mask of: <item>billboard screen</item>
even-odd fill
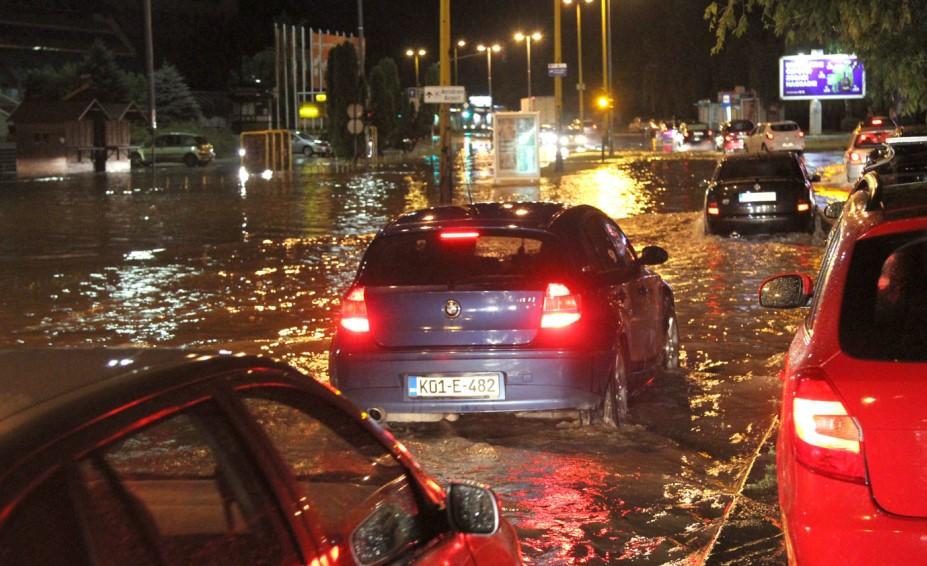
[[[780,58],[780,98],[784,100],[802,100],[819,99],[824,100],[862,98],[865,96],[865,75],[863,64],[853,55],[833,54],[835,55],[806,55],[788,56]]]

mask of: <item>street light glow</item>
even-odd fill
[[[536,41],[540,40],[542,38],[542,34],[539,32],[534,32],[531,37],[532,37],[533,40]]]
[[[406,51],[406,55],[410,57],[411,57],[415,55],[414,51],[411,49],[410,49]]]
[[[457,42],[457,46],[460,47],[465,47],[467,43],[466,42],[466,41],[462,39]]]
[[[424,56],[426,54],[426,50],[424,49],[419,49],[418,51],[418,55],[420,56]]]
[[[491,49],[495,52],[499,52],[501,50],[501,46],[498,44],[494,44]]]
[[[515,41],[520,42],[524,40],[525,39],[525,35],[521,32],[516,32],[513,37],[514,37]]]
[[[478,44],[477,47],[477,51],[482,52],[486,51],[487,47],[486,46],[482,44]]]

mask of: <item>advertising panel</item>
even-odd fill
[[[496,183],[538,182],[540,178],[539,139],[539,114],[534,112],[498,112],[493,115],[494,129],[493,133],[494,165]]]
[[[809,100],[813,99],[828,100],[863,98],[865,94],[865,74],[863,65],[855,55],[834,54],[830,55],[807,55],[787,56],[780,58],[780,98],[784,100]]]

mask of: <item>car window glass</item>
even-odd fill
[[[281,390],[253,390],[245,391],[244,404],[281,455],[301,490],[302,500],[308,501],[306,509],[316,518],[325,534],[337,544],[348,542],[361,563],[377,562],[388,556],[396,557],[425,540],[425,529],[414,482],[410,480],[404,467],[377,439],[346,414],[307,394],[291,394],[284,396]]]
[[[821,267],[813,290],[814,294],[808,319],[807,324],[812,327],[817,316],[821,298],[823,295],[837,257],[837,251],[839,248],[839,242],[842,238],[842,225],[839,221],[830,232],[824,256],[822,260]]]
[[[170,145],[173,138],[173,136],[165,136],[167,135],[156,138],[155,145],[157,147],[166,147]]]
[[[592,265],[592,267],[598,271],[607,271],[619,267],[619,257],[609,236],[604,227],[602,220],[597,217],[590,217],[584,222],[583,227],[584,244],[587,250],[587,254]]]
[[[63,472],[58,472],[30,491],[28,495],[16,506],[0,532],[0,565],[58,566],[63,565],[84,566],[90,564],[82,548],[80,532],[69,495],[66,479]]]
[[[795,159],[787,157],[776,157],[761,159],[730,159],[723,161],[720,167],[718,176],[721,180],[767,178],[794,178],[802,176],[802,172]]]
[[[781,124],[775,124],[771,125],[771,130],[775,132],[786,132],[797,131],[799,128],[796,123],[783,123]]]
[[[606,231],[610,237],[612,245],[616,253],[616,266],[618,269],[629,270],[633,268],[635,264],[635,255],[632,247],[627,237],[614,222],[607,220],[605,224]]]
[[[95,452],[79,464],[80,483],[86,494],[82,506],[94,548],[107,549],[110,559],[99,562],[112,565],[145,562],[127,561],[122,557],[137,556],[149,549],[157,554],[162,563],[225,566],[239,564],[280,564],[286,544],[278,508],[248,462],[249,458],[240,448],[233,434],[212,403],[202,403],[195,408],[168,417]]]
[[[192,136],[180,136],[180,145],[187,146],[191,146],[196,145],[196,141],[194,137]]]

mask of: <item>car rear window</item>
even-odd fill
[[[558,271],[560,255],[555,241],[539,238],[533,235],[480,233],[477,237],[446,238],[437,233],[392,235],[375,239],[366,254],[361,269],[359,283],[369,286],[489,284],[506,281],[507,286],[519,282],[529,286]]]
[[[862,240],[855,246],[846,283],[840,318],[839,336],[841,347],[847,354],[861,359],[911,361],[927,361],[927,229]]]
[[[779,132],[787,132],[799,130],[799,126],[795,123],[784,123],[780,124],[770,124],[772,131]]]
[[[758,178],[782,178],[801,177],[802,173],[796,161],[791,159],[774,158],[776,159],[735,159],[722,162],[718,174],[718,180],[724,181],[737,179]]]
[[[747,122],[733,122],[728,125],[725,129],[726,131],[737,132],[744,132],[753,130],[754,124],[751,122],[745,121]]]
[[[884,143],[885,139],[891,135],[891,132],[864,132],[857,135],[854,141],[854,146],[859,148],[868,147],[875,147]]]

